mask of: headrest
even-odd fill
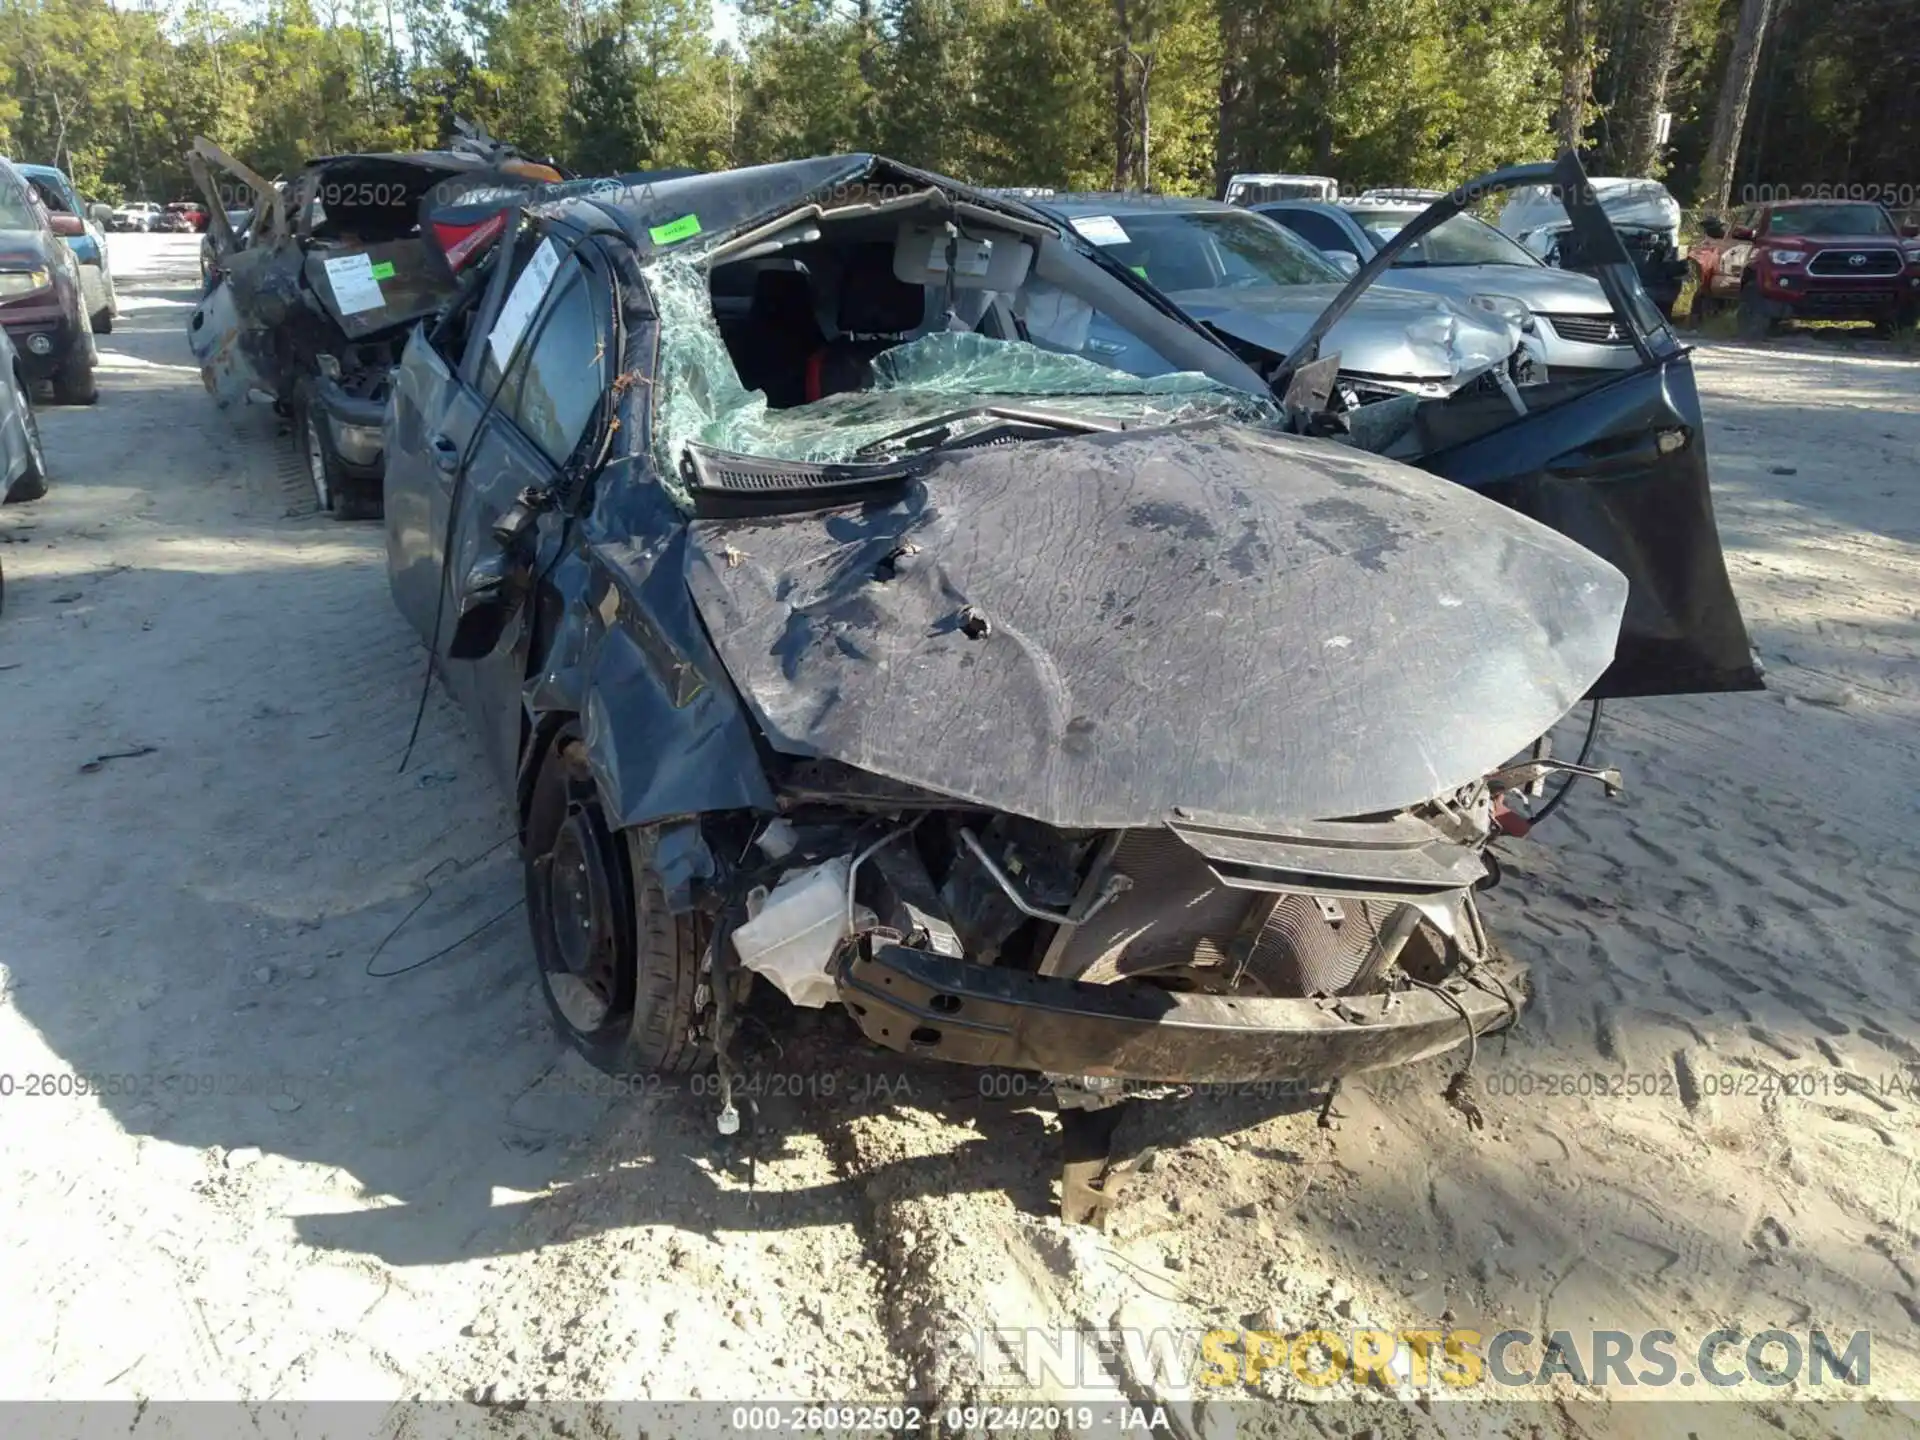
[[[926,305],[925,287],[907,284],[894,275],[894,244],[883,242],[867,242],[851,247],[839,284],[838,327],[843,333],[858,335],[900,335],[919,328],[924,320]]]
[[[813,295],[809,277],[799,270],[787,268],[770,268],[759,271],[756,276],[751,304],[752,313],[770,320],[793,321],[804,319],[811,324],[814,319]]]

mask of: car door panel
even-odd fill
[[[407,344],[392,391],[385,441],[386,464],[384,485],[389,581],[396,605],[437,654],[443,654],[451,618],[440,600],[442,551],[457,460],[478,419],[481,403],[428,341],[425,326],[417,328]],[[436,610],[441,615],[441,634],[434,636]]]
[[[1552,184],[1616,316],[1640,358],[1640,366],[1607,380],[1530,389],[1524,414],[1516,415],[1504,397],[1464,396],[1423,405],[1415,418],[1421,445],[1409,462],[1475,489],[1557,530],[1611,562],[1629,578],[1629,599],[1614,662],[1590,693],[1597,698],[1763,689],[1761,673],[1729,580],[1713,514],[1703,420],[1689,351],[1682,347],[1651,299],[1576,156],[1564,153],[1556,164],[1514,166],[1467,183],[1429,207],[1373,254],[1273,375],[1280,395],[1295,372],[1318,357],[1320,342],[1363,291],[1427,233],[1489,194],[1533,184]]]
[[[1470,487],[1560,532],[1606,559],[1629,578],[1629,597],[1613,664],[1590,693],[1597,698],[1750,690],[1764,687],[1726,569],[1712,508],[1704,430],[1691,360],[1684,355],[1630,373],[1567,402],[1413,462]]]
[[[549,496],[611,383],[612,348],[603,317],[610,312],[604,287],[579,259],[556,248],[527,263],[527,276],[552,275],[530,315],[511,293],[494,318],[519,310],[515,342],[505,354],[505,374],[481,365],[483,387],[501,392],[483,420],[453,500],[447,573],[448,611],[459,615],[476,586],[501,573],[503,543],[495,529],[526,494]],[[489,760],[509,787],[517,774],[531,633],[529,604],[516,604],[496,643],[480,658],[447,661],[448,684],[479,719]],[[544,570],[557,549],[562,518],[543,506],[536,515],[530,539],[518,543],[507,568],[518,567],[523,577]]]

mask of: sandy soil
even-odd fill
[[[899,1066],[864,1051],[836,1018],[771,1013],[752,1031],[761,1115],[752,1140],[721,1142],[701,1086],[615,1098],[557,1050],[531,980],[508,817],[460,715],[435,691],[411,768],[397,773],[423,657],[386,598],[379,530],[317,518],[268,412],[216,413],[190,365],[181,326],[194,298],[192,237],[114,237],[124,319],[104,352],[98,409],[43,411],[55,490],[0,515],[4,890],[0,904],[0,1172],[0,1397],[296,1399],[1180,1395],[1179,1374],[1127,1349],[1089,1363],[1078,1389],[972,1357],[951,1340],[958,1327],[1456,1326],[1580,1330],[1872,1330],[1872,1395],[1920,1397],[1915,1088],[1920,865],[1911,836],[1920,774],[1920,365],[1808,340],[1701,352],[1722,530],[1771,693],[1612,708],[1601,748],[1630,787],[1618,801],[1584,793],[1508,856],[1488,924],[1534,966],[1535,999],[1519,1032],[1479,1054],[1480,1130],[1439,1099],[1455,1060],[1342,1091],[1325,1127],[1311,1105],[1208,1095],[1131,1115],[1128,1142],[1159,1148],[1103,1234],[1050,1221],[1056,1121],[1029,1095],[984,1096],[976,1074]],[[1650,1392],[1554,1379],[1520,1433],[1660,1433],[1628,1403]],[[1269,1370],[1264,1393],[1350,1402],[1303,1412],[1326,1434],[1438,1424],[1379,1391],[1316,1391]],[[1744,1384],[1715,1432],[1827,1433],[1787,1403],[1812,1392]],[[108,1077],[105,1095],[74,1096],[73,1077]]]

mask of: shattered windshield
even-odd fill
[[[1074,219],[1075,228],[1113,257],[1167,292],[1279,285],[1342,283],[1345,277],[1324,256],[1276,222],[1254,213],[1238,209],[1193,211],[1166,210]]]
[[[1000,340],[971,331],[935,331],[884,350],[873,359],[871,386],[783,409],[770,407],[764,393],[743,386],[713,313],[706,268],[696,261],[670,258],[642,269],[660,318],[660,342],[653,431],[656,464],[671,487],[677,485],[679,452],[690,442],[740,454],[813,463],[845,462],[873,443],[924,421],[976,406],[1018,403],[1024,410],[1131,425],[1161,425],[1202,418],[1272,419],[1272,402],[1191,371],[1139,377],[1073,354],[1058,353],[1028,342]]]
[[[1888,218],[1878,205],[1856,203],[1798,207],[1772,211],[1768,227],[1768,235],[1812,238],[1859,235],[1891,235],[1895,233]]]

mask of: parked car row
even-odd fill
[[[92,404],[97,397],[94,333],[96,317],[86,272],[71,243],[86,236],[86,223],[78,213],[49,211],[40,185],[33,184],[13,163],[0,158],[0,326],[7,331],[21,375],[29,383],[48,382],[58,404]],[[110,324],[113,304],[109,279],[105,317]]]
[[[50,166],[23,164],[16,167],[47,209],[55,229],[79,263],[85,310],[94,334],[110,334],[118,312],[118,303],[104,233],[85,204],[64,172]]]

